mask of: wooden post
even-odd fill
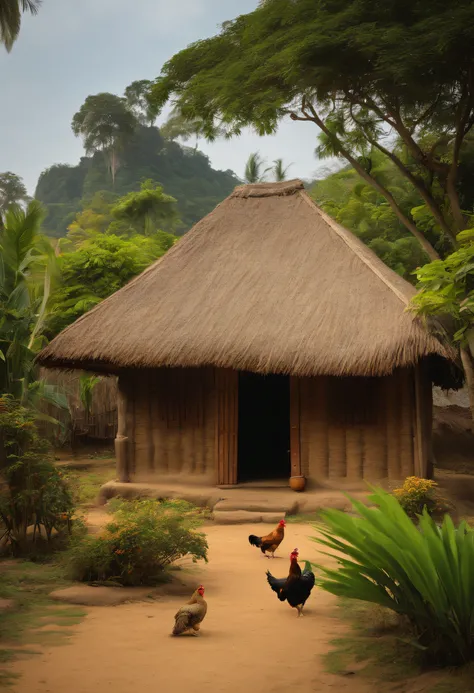
[[[130,482],[129,439],[127,435],[127,424],[129,420],[128,411],[131,403],[128,402],[127,393],[124,384],[124,379],[121,375],[118,379],[117,394],[117,403],[118,425],[115,441],[116,469],[118,480],[121,482]]]
[[[300,428],[300,387],[299,378],[290,376],[290,448],[291,470],[291,476],[302,476],[301,457]]]
[[[414,368],[415,402],[415,465],[414,472],[416,476],[423,478],[427,478],[429,474],[428,448],[426,438],[426,427],[425,422],[426,418],[424,410],[426,405],[426,398],[424,395],[424,384],[423,379],[422,364],[418,363]]]
[[[236,485],[237,481],[237,472],[238,452],[237,448],[238,438],[238,372],[230,369],[216,369],[215,376],[217,399],[216,438],[217,472],[217,485],[222,486]]]

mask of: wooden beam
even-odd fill
[[[237,472],[238,452],[237,448],[238,434],[238,372],[228,369],[216,369],[216,390],[217,406],[216,429],[217,480],[217,485],[222,486],[235,485],[237,481]]]

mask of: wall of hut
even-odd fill
[[[213,369],[157,369],[125,372],[119,376],[118,397],[118,431],[116,445],[118,472],[120,477],[138,482],[156,482],[161,478],[207,484],[213,484],[216,480],[215,445],[216,441],[215,400],[215,381]]]
[[[425,475],[429,472],[432,407],[431,396],[431,384],[423,368],[396,370],[392,376],[376,378],[340,378],[330,377],[306,378],[300,380],[300,440],[302,473],[311,480],[325,483],[332,480],[382,479],[399,480],[414,474]]]
[[[303,474],[309,481],[309,487],[319,482],[337,488],[342,481],[380,480],[385,479],[397,481],[414,474],[424,476],[429,474],[432,405],[430,380],[422,368],[398,369],[393,375],[379,378],[325,377],[294,379],[291,403],[293,408],[292,425],[292,474]],[[237,419],[238,383],[236,371],[210,369],[161,369],[128,371],[119,376],[118,395],[118,429],[116,448],[119,479],[139,482],[182,481],[205,484],[235,484],[238,478]],[[299,423],[294,428],[296,410]]]

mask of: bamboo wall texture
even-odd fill
[[[84,372],[80,371],[69,372],[41,368],[40,373],[40,379],[55,388],[66,396],[68,403],[69,410],[61,410],[46,402],[42,402],[40,407],[42,412],[61,422],[62,428],[51,422],[42,421],[40,426],[42,435],[55,444],[59,444],[61,439],[66,438],[66,442],[74,447],[84,441],[92,440],[111,443],[115,438],[117,430],[117,386],[115,377],[102,377],[93,392],[91,412],[86,412],[80,400],[80,388],[79,381]]]
[[[123,399],[119,409],[119,434],[127,438],[126,464],[131,481],[149,481],[158,476],[181,477],[194,477],[202,481],[215,483],[215,398],[214,373],[212,369],[159,369],[127,372],[119,377],[119,390]],[[122,418],[127,419],[122,427]],[[124,464],[121,457],[120,465]]]
[[[293,383],[292,392],[294,435],[299,434],[298,444],[292,451],[299,449],[301,473],[311,480],[356,480],[401,479],[412,474],[429,474],[431,413],[431,383],[421,369],[399,369],[391,376],[380,378],[339,378],[331,377],[303,378]],[[119,420],[116,444],[118,473],[122,480],[151,481],[161,476],[186,478],[190,481],[226,485],[236,484],[238,460],[237,441],[238,380],[236,371],[208,369],[161,369],[146,371],[130,371],[120,376],[118,402]],[[299,409],[299,432],[294,420],[296,395]],[[292,456],[292,475],[298,471],[298,461]]]
[[[399,479],[413,474],[415,469],[415,443],[416,423],[414,369],[401,370],[388,377],[368,379],[364,378],[335,378],[331,377],[303,378],[300,383],[301,411],[301,435],[302,472],[310,479],[318,480],[342,478],[353,479]],[[427,426],[429,416],[425,412],[422,436],[425,441],[429,433]],[[427,386],[424,380],[425,403],[421,406],[425,411]]]

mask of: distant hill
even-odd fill
[[[164,139],[156,127],[139,127],[134,136],[120,155],[121,164],[117,173],[114,188],[103,155],[98,153],[91,157],[83,157],[77,166],[58,164],[52,166],[40,175],[34,196],[45,205],[48,213],[44,224],[46,233],[54,237],[65,236],[68,226],[94,193],[105,190],[121,196],[133,190],[138,190],[143,179],[151,179],[162,185],[165,191],[177,199],[179,213],[182,223],[178,233],[184,233],[230,194],[239,181],[232,171],[217,171],[212,168],[207,157],[201,152]]]

